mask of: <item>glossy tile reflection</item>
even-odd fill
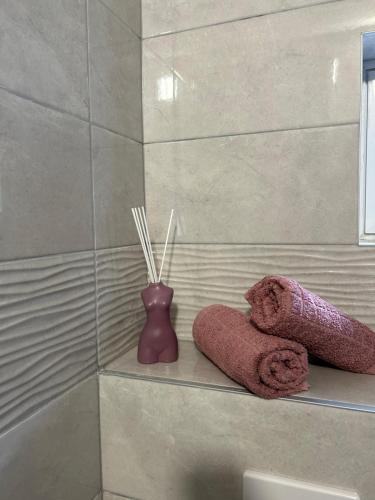
[[[370,14],[374,6],[373,0],[346,0],[216,26],[145,40],[143,53],[144,123],[145,142],[150,142],[285,129],[289,129],[358,122],[360,95],[360,33],[375,28],[375,19]],[[168,79],[174,83],[173,96],[157,97],[160,84]]]

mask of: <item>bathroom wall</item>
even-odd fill
[[[362,500],[373,500],[375,484],[374,476],[375,458],[372,444],[375,437],[374,414],[279,400],[268,401],[245,393],[240,394],[200,387],[193,387],[101,374],[100,379],[103,468],[104,490],[114,491],[127,497],[143,500],[242,500],[242,475],[247,470],[255,470],[289,477],[326,486],[357,491]],[[121,500],[109,495],[105,500]]]
[[[0,196],[0,487],[2,500],[92,500],[101,489],[100,476],[97,369],[98,365],[97,335],[101,337],[100,360],[127,346],[128,323],[134,329],[137,316],[130,313],[138,302],[138,281],[144,273],[129,215],[129,207],[144,200],[142,146],[140,0],[124,3],[107,0],[62,0],[52,5],[45,0],[1,1],[0,12],[0,149],[1,155]],[[125,289],[125,298],[120,302],[117,295]]]
[[[238,2],[219,2],[207,0],[191,3],[180,1],[143,0],[143,95],[146,202],[155,241],[162,242],[170,208],[176,207],[178,223],[174,237],[175,245],[168,257],[166,276],[175,290],[177,332],[180,337],[191,338],[191,324],[198,310],[208,303],[223,302],[245,310],[247,305],[243,298],[246,289],[265,274],[277,273],[292,276],[345,310],[375,327],[375,262],[372,250],[358,246],[358,148],[360,97],[361,32],[375,29],[374,0]]]

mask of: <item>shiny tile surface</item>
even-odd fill
[[[105,368],[105,374],[115,374],[157,381],[170,382],[175,384],[204,386],[219,390],[232,390],[247,393],[247,390],[230,379],[196,348],[192,341],[179,341],[179,360],[175,363],[168,364],[160,363],[152,365],[138,364],[136,348],[134,348],[109,364]],[[366,406],[366,409],[375,411],[375,380],[373,375],[360,375],[322,366],[310,365],[310,374],[308,380],[311,386],[309,391],[298,394],[298,400],[307,402],[314,401],[322,404],[351,405],[355,407]]]
[[[105,5],[116,15],[129,27],[136,33],[141,37],[141,0],[101,0],[104,5]]]
[[[374,0],[344,0],[290,11],[269,16],[264,16],[146,40],[143,45],[143,97],[145,142],[149,142],[306,127],[358,122],[360,105],[360,33],[375,29]]]
[[[121,136],[96,127],[92,127],[92,154],[95,226],[96,248],[118,247],[131,244],[139,243],[138,236],[131,212],[132,207],[144,205],[144,182],[142,145],[136,142]]]
[[[240,499],[242,492],[242,475],[245,470],[258,470],[325,485],[357,490],[362,500],[372,500],[375,484],[373,474],[375,459],[372,443],[375,438],[374,415],[276,400],[268,401],[239,394],[101,375],[100,379],[101,401],[101,417],[104,488],[136,498],[159,500],[219,500]]]
[[[0,56],[0,87],[5,87],[15,92],[46,104],[69,112],[84,118],[88,118],[88,92],[86,22],[86,2],[82,0],[61,0],[52,6],[44,0],[17,0],[19,1],[3,0],[0,6],[0,29],[1,33]]]
[[[169,249],[164,266],[164,279],[168,285],[174,288],[173,311],[172,315],[176,332],[180,338],[191,338],[192,326],[195,317],[202,308],[211,304],[220,303],[246,311],[249,306],[244,297],[245,291],[266,275],[277,274],[288,276],[297,280],[306,288],[332,303],[341,310],[368,325],[375,331],[375,254],[373,249],[347,245],[223,245],[177,244]],[[162,244],[155,247],[159,258],[162,253]]]
[[[56,400],[0,438],[0,478],[1,500],[92,500],[100,488],[99,434],[97,378],[95,376],[80,384],[60,398]]]
[[[91,118],[93,122],[120,133],[138,141],[142,140],[141,80],[141,40],[123,22],[98,0],[90,0],[88,9],[90,78],[91,112]]]
[[[111,361],[125,352],[136,344],[139,335],[143,327],[145,319],[144,307],[140,295],[142,289],[147,286],[146,267],[143,254],[140,246],[130,246],[117,249],[109,249],[96,252],[97,306],[97,324],[99,339],[99,362],[101,366]]]
[[[146,200],[153,240],[160,242],[164,241],[165,228],[171,207],[176,209],[178,224],[174,242],[205,243],[357,243],[358,139],[358,126],[343,126],[246,135],[199,140],[153,144],[145,145]]]
[[[95,287],[94,257],[92,252],[84,252],[36,259],[18,260],[0,264],[0,433],[12,427],[43,406],[48,402],[95,372],[97,367],[96,360]]]
[[[266,0],[253,0],[250,2],[247,0],[197,0],[193,2],[188,2],[185,0],[143,0],[143,35],[146,37],[220,23],[287,10],[300,8],[323,3],[328,3],[336,0]]]
[[[0,122],[1,132],[0,139],[1,161],[0,198],[0,260],[11,259],[91,249],[93,245],[92,222],[91,180],[88,124],[80,120],[17,97],[4,91],[0,91]]]

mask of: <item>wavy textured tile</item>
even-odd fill
[[[143,254],[140,246],[130,246],[117,249],[102,250],[96,252],[97,295],[99,346],[99,361],[102,366],[125,352],[136,344],[139,333],[142,328],[145,316],[140,294],[141,290],[146,286],[146,272]]]
[[[95,285],[93,252],[86,252],[49,257],[9,262],[0,265],[0,432],[12,426],[45,403],[96,371]]]
[[[179,244],[173,246],[165,266],[165,274],[168,284],[175,289],[174,304],[174,320],[178,336],[191,338],[191,327],[195,316],[202,307],[215,303],[223,303],[245,311],[248,305],[243,296],[249,287],[268,274],[284,274],[299,280],[303,285],[328,300],[347,313],[375,328],[375,254],[373,249],[354,246],[336,245],[204,245],[197,244],[190,245]],[[159,256],[161,248],[159,244],[157,249]]]

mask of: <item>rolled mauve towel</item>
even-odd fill
[[[193,336],[198,348],[226,374],[240,384],[245,386],[252,392],[264,398],[271,399],[289,395],[309,388],[306,379],[308,371],[307,351],[298,343],[263,334],[250,324],[247,317],[240,312],[224,305],[213,305],[203,309],[197,316],[193,325]]]
[[[366,326],[358,321],[349,317],[321,298],[305,289],[297,281],[281,276],[268,276],[254,286],[246,293],[245,297],[251,305],[251,315],[250,319],[258,328],[267,333],[299,342],[312,354],[339,368],[358,373],[375,373],[375,333]]]

